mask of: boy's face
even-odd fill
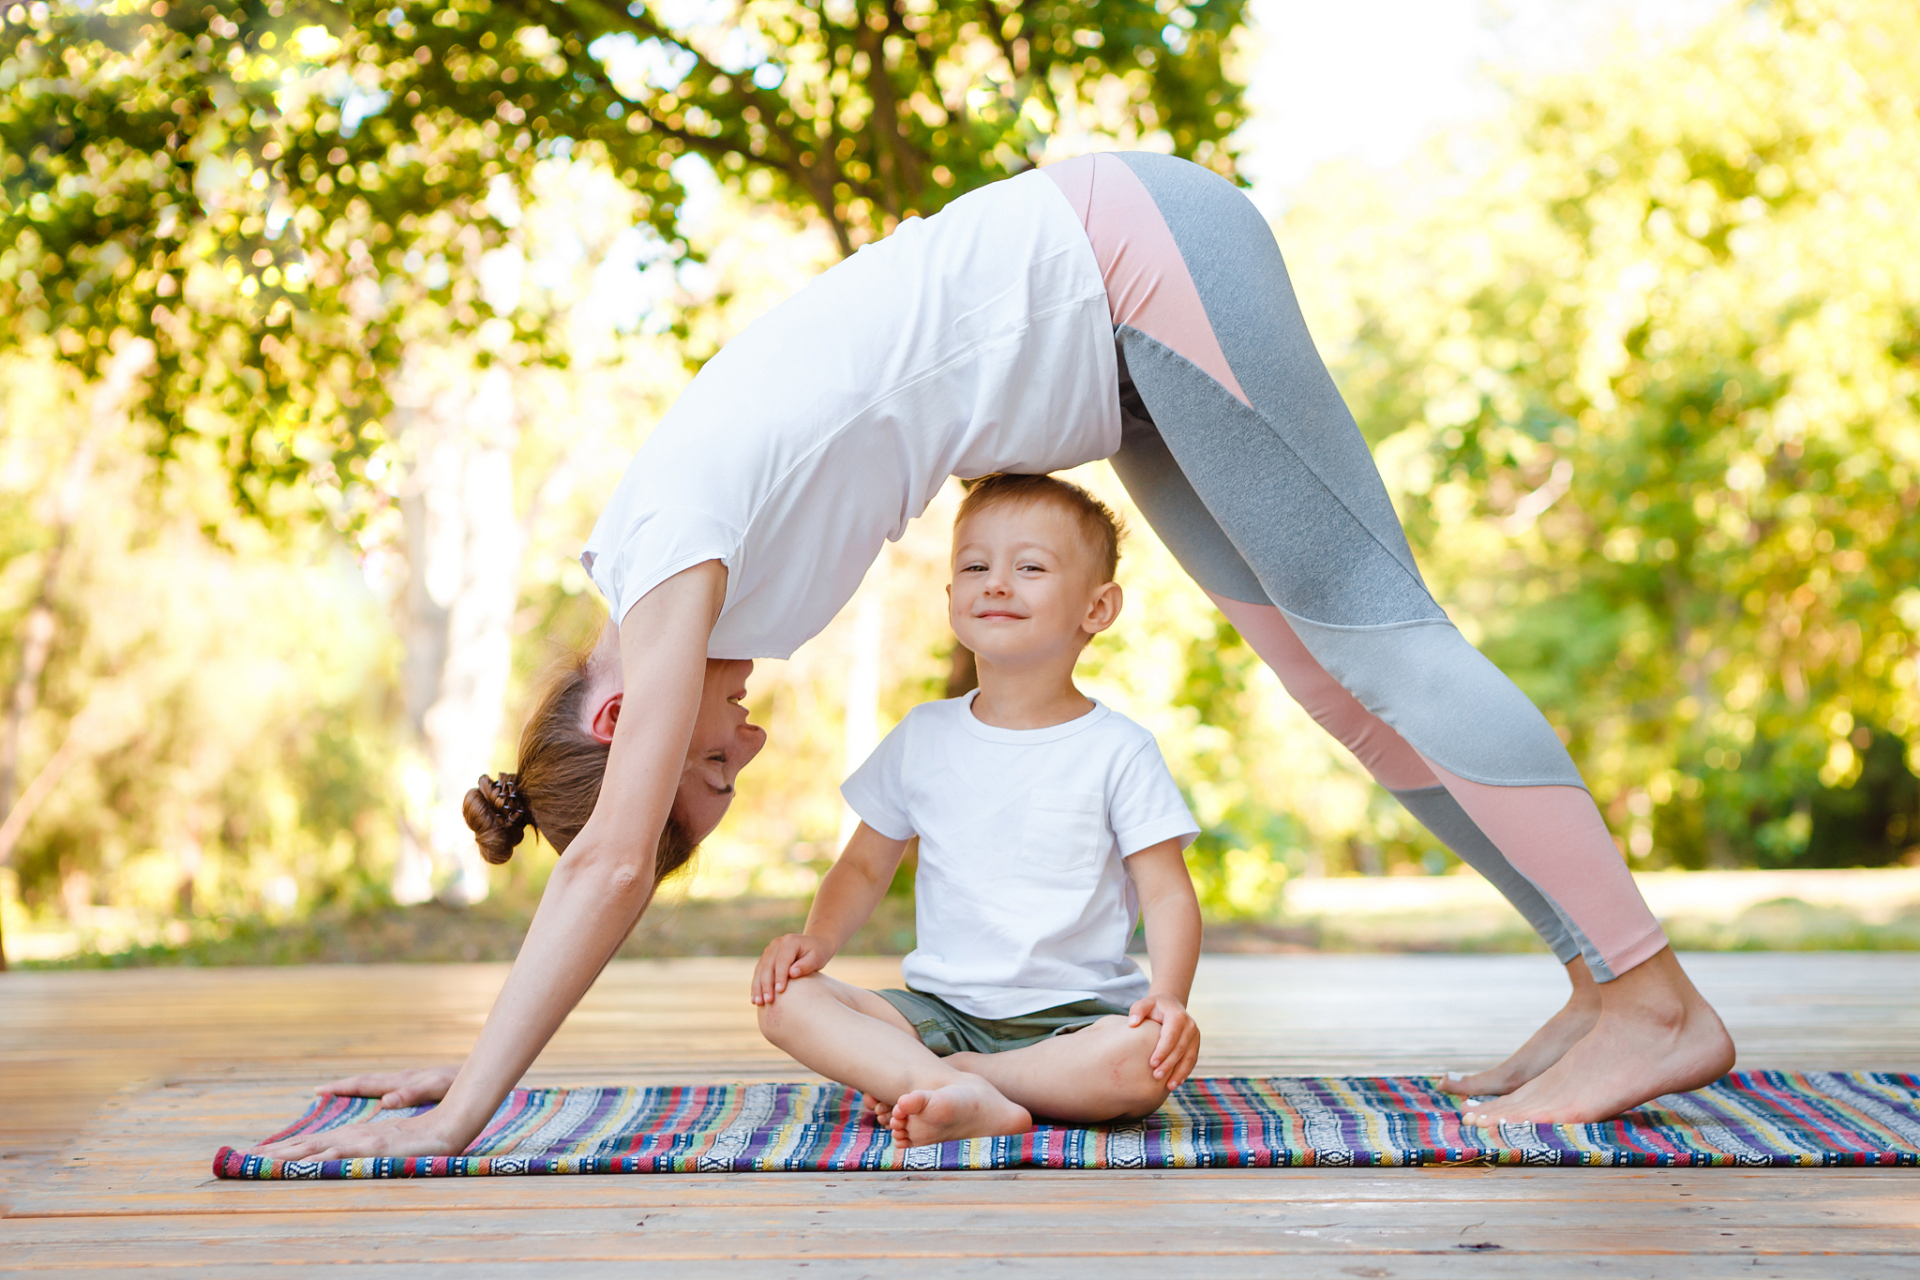
[[[956,528],[950,594],[950,623],[959,641],[983,660],[1007,666],[1059,662],[1067,674],[1087,640],[1112,624],[1121,609],[1121,588],[1105,579],[1095,551],[1071,514],[1048,501],[995,506],[969,516]]]

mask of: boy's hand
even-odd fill
[[[805,934],[785,934],[768,943],[756,967],[750,989],[751,1002],[757,1006],[771,1004],[792,980],[818,971],[831,959],[833,952],[821,939]]]
[[[1149,1020],[1160,1022],[1162,1030],[1148,1063],[1153,1075],[1168,1091],[1177,1088],[1190,1075],[1197,1061],[1200,1039],[1199,1029],[1180,1001],[1169,994],[1151,993],[1132,1005],[1129,1012],[1129,1026],[1138,1026]]]

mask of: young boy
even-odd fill
[[[979,689],[971,696],[916,707],[842,787],[861,823],[821,885],[802,933],[777,937],[762,953],[751,992],[765,1036],[809,1068],[859,1089],[899,1140],[912,1145],[1029,1130],[1035,1114],[1081,1124],[1146,1115],[1192,1072],[1201,1037],[1184,1006],[1197,962],[1202,921],[1181,853],[1198,831],[1148,731],[1081,694],[1071,676],[1081,649],[1120,614],[1117,521],[1082,489],[1047,476],[995,475],[976,483],[963,501],[955,528],[949,617],[957,639],[977,656]],[[871,913],[914,835],[920,840],[916,888],[917,949],[902,961],[907,990],[864,991],[819,972]],[[1152,983],[1125,953],[1138,913],[1145,920]]]

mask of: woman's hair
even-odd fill
[[[485,860],[496,865],[506,863],[530,826],[562,855],[593,813],[605,772],[610,747],[589,733],[583,720],[590,683],[590,651],[578,654],[560,666],[527,721],[519,742],[518,771],[493,777],[482,775],[463,801],[463,815]],[[669,814],[656,849],[655,885],[685,866],[697,849],[697,842],[677,815]]]

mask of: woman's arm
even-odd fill
[[[862,822],[848,841],[846,848],[821,882],[801,934],[782,935],[768,944],[753,976],[749,997],[754,1005],[771,1004],[791,980],[822,969],[867,919],[884,895],[904,853],[907,841],[888,838]]]
[[[1152,1019],[1161,1023],[1163,1030],[1149,1061],[1154,1075],[1169,1089],[1177,1087],[1191,1072],[1197,1060],[1201,1034],[1185,1007],[1197,966],[1202,936],[1202,922],[1196,897],[1178,840],[1169,840],[1127,857],[1125,866],[1138,894],[1152,971],[1150,993],[1130,1008],[1130,1026]]]
[[[261,1154],[283,1159],[330,1159],[350,1156],[458,1154],[473,1141],[634,927],[651,897],[656,847],[681,779],[702,689],[709,638],[725,594],[726,570],[714,560],[678,573],[637,602],[619,625],[625,713],[617,720],[601,791],[592,816],[554,868],[523,945],[471,1053],[434,1111],[394,1122],[351,1126],[262,1148]]]

